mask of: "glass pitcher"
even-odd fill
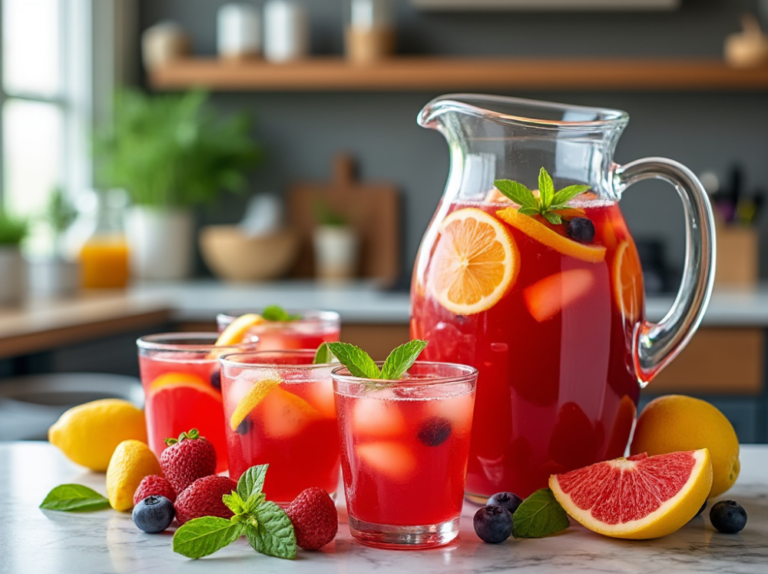
[[[625,112],[491,96],[456,94],[435,98],[419,113],[419,125],[440,131],[449,143],[451,166],[444,195],[419,249],[412,285],[411,337],[430,341],[422,359],[469,364],[479,370],[467,480],[467,497],[481,501],[498,491],[511,491],[523,497],[547,485],[548,476],[623,455],[633,424],[640,390],[687,344],[701,321],[713,286],[715,258],[715,233],[712,211],[704,189],[691,170],[669,159],[647,158],[621,166],[613,162],[614,148],[629,119]],[[686,226],[686,256],[681,286],[670,312],[658,325],[645,320],[642,276],[638,253],[617,204],[624,190],[634,183],[652,177],[672,183],[683,202]]]

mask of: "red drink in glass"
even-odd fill
[[[220,370],[218,359],[220,353],[256,350],[258,340],[233,346],[215,347],[217,333],[170,333],[143,337],[138,340],[140,372],[146,399],[145,411],[150,449],[159,457],[166,447],[165,438],[177,437],[183,432],[197,428],[201,435],[212,443],[217,453],[217,473],[228,469],[223,415]]]
[[[637,251],[616,203],[602,200],[574,202],[594,224],[596,234],[590,247],[606,248],[602,261],[586,261],[573,256],[570,249],[581,245],[565,236],[565,225],[553,226],[537,218],[536,225],[556,232],[569,242],[560,250],[542,244],[539,235],[526,233],[496,216],[511,203],[454,202],[440,207],[437,216],[441,221],[457,210],[476,208],[496,219],[511,236],[518,252],[519,272],[505,295],[488,310],[461,317],[444,308],[435,298],[432,287],[436,279],[429,266],[439,248],[439,235],[426,239],[420,257],[424,267],[417,267],[412,296],[411,337],[431,341],[421,356],[429,360],[451,360],[475,366],[479,372],[467,482],[468,493],[482,499],[498,491],[512,491],[523,497],[547,485],[548,476],[623,455],[634,419],[639,390],[632,352],[635,328],[643,318],[643,283]]]
[[[443,363],[415,362],[404,379],[385,389],[369,390],[366,385],[375,382],[350,376],[346,368],[340,367],[333,372],[341,442],[342,469],[351,532],[356,539],[371,546],[401,548],[418,548],[442,545],[456,538],[464,493],[467,459],[471,434],[476,370],[470,367]]]
[[[267,321],[250,329],[249,333],[260,338],[260,351],[311,349],[316,349],[324,342],[335,342],[339,340],[340,328],[340,314],[330,311],[288,311],[289,315],[297,315],[301,318],[291,321]],[[245,311],[241,313],[222,313],[217,316],[218,329],[221,333],[237,317],[251,311]],[[259,310],[255,312],[261,314]]]
[[[288,504],[308,487],[320,487],[335,497],[339,475],[339,448],[333,387],[330,372],[337,365],[312,363],[316,351],[310,350],[270,351],[225,356],[221,359],[225,420],[230,476],[236,480],[251,466],[268,463],[269,469],[264,487],[267,498],[280,504]]]

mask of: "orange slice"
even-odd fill
[[[553,317],[588,293],[595,283],[595,275],[587,269],[575,269],[561,272],[544,278],[526,288],[522,293],[528,310],[537,321],[542,322]]]
[[[162,391],[174,389],[185,388],[205,393],[221,401],[221,394],[213,388],[210,383],[198,376],[190,373],[168,372],[157,377],[150,385],[150,394],[153,396]]]
[[[644,293],[641,264],[636,249],[629,241],[623,241],[618,247],[614,258],[613,271],[614,294],[623,315],[630,323],[639,320]]]
[[[514,240],[502,224],[492,216],[477,208],[464,208],[451,213],[441,224],[439,230],[440,235],[432,260],[430,287],[433,295],[440,305],[452,312],[461,315],[471,315],[490,309],[499,301],[514,282],[519,271],[520,257]]]
[[[585,245],[560,235],[532,217],[522,214],[514,206],[495,212],[498,217],[513,227],[546,246],[566,255],[580,260],[595,263],[605,260],[606,247]]]

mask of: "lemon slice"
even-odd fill
[[[264,320],[259,314],[245,314],[235,319],[221,334],[214,345],[219,346],[225,346],[234,345],[243,342],[248,331],[252,328],[264,322]]]
[[[266,397],[273,389],[283,382],[276,374],[274,377],[263,379],[254,384],[254,385],[239,402],[234,412],[230,418],[230,427],[234,432],[243,421]]]

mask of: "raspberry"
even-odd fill
[[[292,502],[286,511],[293,524],[298,546],[305,550],[317,550],[332,541],[336,536],[338,529],[338,517],[335,504],[326,491],[316,486],[305,490]]]
[[[180,494],[197,479],[215,474],[217,460],[215,447],[203,437],[199,436],[197,429],[193,429],[187,433],[182,433],[178,440],[172,438],[166,439],[167,448],[161,453],[160,465],[166,478],[170,483],[176,493]]]
[[[142,479],[133,497],[134,506],[147,497],[153,495],[162,496],[173,502],[176,500],[176,493],[168,480],[158,475],[149,475]]]
[[[230,478],[218,476],[207,476],[197,480],[178,496],[174,505],[177,520],[181,526],[189,520],[205,516],[215,516],[223,518],[231,518],[234,514],[222,501],[223,495],[228,494],[237,489],[237,483]]]

